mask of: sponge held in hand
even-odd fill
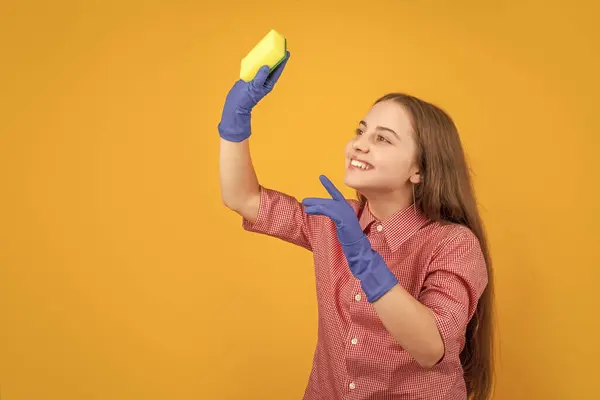
[[[249,82],[254,78],[257,72],[262,66],[267,65],[272,71],[284,60],[286,55],[287,45],[285,37],[276,31],[272,29],[241,61],[240,79]]]

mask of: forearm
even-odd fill
[[[384,325],[397,342],[423,367],[432,367],[440,360],[444,353],[444,345],[431,310],[417,300],[398,284],[373,303],[373,307]]]
[[[260,195],[259,183],[252,162],[249,147],[249,140],[245,140],[240,142],[233,142],[221,139],[220,146],[220,180],[222,201],[229,208],[241,214],[245,217],[252,218],[255,211],[257,212],[258,206],[257,201]]]

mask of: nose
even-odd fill
[[[352,144],[352,148],[357,151],[364,152],[368,152],[369,150],[369,144],[367,139],[364,134],[363,135],[359,135],[355,137],[353,142]]]

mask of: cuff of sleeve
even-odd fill
[[[268,190],[262,186],[259,187],[260,193],[259,207],[256,220],[253,222],[245,218],[242,218],[242,226],[246,231],[255,232],[262,232],[266,230],[267,226],[267,217],[266,206],[267,200]]]
[[[442,357],[438,360],[437,364],[438,364],[450,357],[459,356],[461,345],[458,338],[461,337],[455,333],[455,325],[451,315],[445,315],[435,310],[431,310],[434,319],[442,340],[444,349]]]

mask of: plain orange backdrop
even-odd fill
[[[240,60],[272,27],[286,36],[292,57],[276,89],[254,110],[252,145],[254,162],[262,184],[301,197],[326,195],[317,178],[326,173],[350,198],[355,193],[343,185],[343,146],[372,102],[387,91],[405,91],[443,106],[457,122],[473,170],[478,198],[489,235],[497,280],[498,345],[496,399],[595,399],[600,391],[598,373],[600,234],[598,136],[599,7],[592,2],[479,1],[183,1],[37,2],[32,0],[0,4],[0,397],[4,400],[76,400],[300,399],[310,371],[317,321],[311,253],[278,240],[243,232],[240,219],[221,204],[218,174],[218,123],[225,95],[239,74]]]

